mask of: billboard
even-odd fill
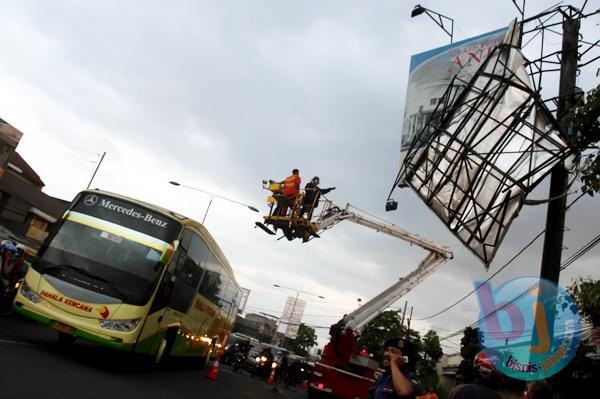
[[[461,96],[447,100],[451,93],[447,91],[438,110],[442,118],[430,118],[416,145],[412,143],[402,165],[406,169],[405,181],[463,243],[489,267],[511,223],[517,216],[527,196],[553,167],[570,156],[570,151],[557,121],[546,107],[536,91],[527,70],[527,61],[518,47],[520,29],[515,26],[502,44],[494,48],[466,86],[461,86]]]
[[[237,313],[241,315],[244,313],[245,308],[250,293],[250,289],[244,288],[240,288],[241,292],[241,298],[239,302],[238,309]]]
[[[494,31],[418,54],[411,57],[401,141],[401,175],[399,179],[399,185],[405,185],[405,170],[402,166],[411,143],[417,138],[426,126],[451,82],[454,78],[454,87],[458,90],[467,85],[484,60],[489,56],[495,46],[502,42],[509,28],[503,28]]]
[[[288,338],[295,339],[297,335],[304,311],[306,303],[304,300],[289,296],[287,299],[285,307],[278,327],[277,332],[282,333]]]

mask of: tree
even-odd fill
[[[401,332],[401,317],[398,311],[393,311],[389,310],[381,313],[366,325],[358,341],[359,348],[366,348],[376,361],[381,362],[383,357],[383,350],[382,345],[387,339],[400,336]]]
[[[295,339],[291,340],[286,339],[284,343],[284,347],[297,354],[301,356],[307,356],[310,349],[317,344],[317,337],[315,331],[315,329],[302,323],[299,326],[297,335]]]
[[[429,330],[425,335],[422,340],[422,350],[424,359],[430,361],[434,364],[436,364],[442,356],[443,352],[441,348],[440,341],[438,334],[433,330]]]
[[[595,192],[600,191],[600,158],[598,148],[598,142],[600,142],[600,85],[588,92],[585,102],[581,101],[573,108],[567,116],[571,131],[570,144],[579,154],[583,154],[587,156],[584,160],[582,167],[580,169],[580,178],[583,184],[582,190],[593,196]]]
[[[585,278],[580,277],[580,278],[574,281],[567,289],[577,304],[579,309],[580,315],[585,319],[592,323],[593,327],[600,327],[600,280],[593,280],[589,277]]]
[[[383,344],[387,339],[398,337],[406,337],[419,346],[420,344],[420,334],[416,331],[411,329],[406,333],[406,327],[401,325],[401,316],[399,311],[388,310],[381,313],[366,325],[358,341],[359,348],[366,348],[372,354],[374,359],[381,363],[384,351]]]
[[[466,383],[472,382],[474,378],[473,371],[473,365],[474,359],[478,352],[481,351],[481,334],[478,328],[466,327],[463,334],[461,341],[460,354],[463,359],[458,367],[457,377]]]
[[[417,363],[417,373],[421,384],[424,389],[437,387],[439,380],[436,368],[436,364],[443,355],[438,334],[433,330],[429,330],[423,338],[421,343],[422,357]]]

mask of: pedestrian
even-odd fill
[[[315,176],[310,182],[305,185],[305,191],[300,217],[303,217],[306,212],[307,214],[307,220],[311,220],[314,209],[318,206],[319,200],[321,195],[324,195],[335,189],[337,187],[323,188],[325,189],[319,187],[320,180],[318,176]]]
[[[285,198],[281,200],[278,200],[278,203],[274,213],[275,216],[286,216],[288,207],[291,205],[292,207],[292,211],[298,195],[300,189],[301,179],[298,169],[293,169],[292,174],[280,183],[283,187],[282,193]]]
[[[7,314],[11,312],[10,307],[16,293],[16,283],[25,276],[26,269],[23,258],[24,254],[24,248],[21,244],[17,245],[8,240],[4,240],[0,245],[0,313]]]
[[[481,351],[475,357],[473,364],[474,371],[476,376],[474,383],[458,385],[450,392],[450,399],[469,399],[473,398],[482,399],[501,399],[501,396],[496,391],[503,381],[503,377],[501,373],[497,371],[496,365],[498,361],[498,356],[494,353],[490,351]]]
[[[416,381],[415,366],[417,353],[415,345],[407,339],[399,338],[393,338],[387,340],[384,344],[384,357],[382,365],[385,371],[381,374],[369,390],[369,398],[374,399],[402,398],[407,399],[414,399],[419,393],[419,389]]]

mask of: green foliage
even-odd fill
[[[299,327],[297,336],[294,340],[286,339],[284,342],[284,347],[297,354],[301,356],[307,356],[310,349],[317,344],[317,337],[315,331],[315,329],[302,323],[301,323]]]
[[[575,356],[566,367],[549,379],[554,394],[554,398],[561,399],[582,398],[592,398],[597,397],[598,391],[598,381],[600,378],[600,363],[587,355],[594,352],[594,347],[581,343]]]
[[[429,360],[435,365],[443,355],[443,352],[441,348],[440,341],[438,334],[433,330],[429,330],[424,336],[422,340],[422,347],[423,355],[424,359]]]
[[[361,336],[358,341],[359,348],[366,348],[372,354],[374,359],[381,363],[384,349],[382,345],[387,339],[397,337],[407,337],[418,346],[420,345],[420,334],[414,330],[410,330],[406,334],[406,328],[401,325],[401,317],[400,312],[388,310],[381,313],[368,324],[363,331]]]
[[[383,357],[383,350],[382,345],[384,341],[390,338],[400,336],[401,332],[401,316],[399,312],[390,310],[381,313],[366,325],[358,341],[359,348],[366,348],[376,361],[381,362]]]
[[[434,330],[429,330],[424,336],[421,344],[422,356],[421,360],[418,361],[416,369],[420,384],[423,389],[426,389],[430,387],[437,387],[439,383],[439,377],[436,368],[437,363],[443,354],[440,344],[439,336],[437,334]]]
[[[416,370],[420,387],[424,390],[428,389],[430,387],[437,387],[439,383],[439,377],[436,369],[435,364],[427,360],[423,359],[417,362]]]
[[[472,382],[474,378],[473,367],[473,361],[478,352],[481,351],[480,338],[481,334],[478,328],[466,327],[461,340],[461,345],[460,354],[463,359],[458,367],[457,374],[457,378],[466,383]]]
[[[579,307],[580,316],[592,323],[594,327],[600,327],[600,280],[594,280],[588,277],[584,278],[581,277],[576,280],[567,288]]]
[[[580,178],[583,184],[582,190],[592,195],[596,192],[600,191],[600,159],[597,145],[600,141],[600,86],[598,86],[587,93],[585,102],[582,101],[574,107],[567,116],[569,125],[572,132],[570,143],[580,154],[591,151],[591,153],[584,154],[589,156],[581,169],[581,173]]]

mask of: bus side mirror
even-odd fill
[[[169,245],[163,252],[161,255],[160,262],[164,264],[168,264],[171,260],[173,256],[175,251],[179,244],[179,240],[178,242],[177,240],[173,242],[173,245]]]

